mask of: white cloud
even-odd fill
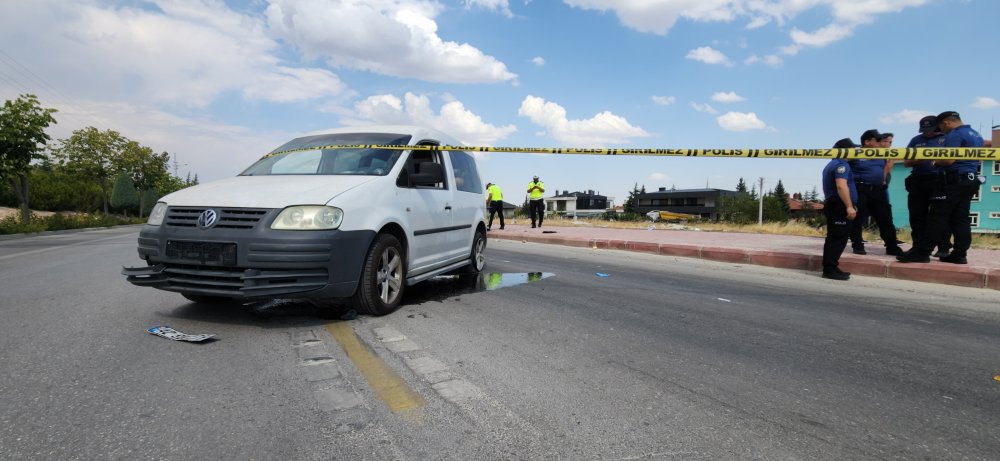
[[[720,127],[728,131],[735,131],[740,132],[767,128],[767,125],[752,112],[748,113],[733,112],[729,112],[721,116],[717,117],[717,121]]]
[[[535,65],[540,67],[545,65],[545,59],[539,56],[532,58],[531,62]]]
[[[783,63],[783,59],[779,56],[772,54],[764,56],[763,58],[755,54],[743,60],[745,65],[752,65],[758,63],[763,63],[769,66],[774,67],[780,67]]]
[[[323,2],[311,0],[270,0],[266,15],[272,33],[301,49],[308,58],[323,57],[333,66],[364,70],[393,76],[448,83],[487,83],[513,81],[518,77],[509,71],[505,64],[469,44],[446,41],[438,36],[435,18],[444,7],[435,1],[397,0],[345,1]]]
[[[724,103],[732,103],[745,101],[744,97],[740,96],[734,92],[715,92],[711,97],[712,100],[717,102]]]
[[[703,104],[692,102],[688,104],[691,108],[698,112],[713,114],[717,114],[719,112],[707,103]]]
[[[491,145],[517,131],[515,125],[497,126],[484,122],[480,116],[468,110],[460,101],[450,100],[442,105],[439,113],[435,114],[428,97],[407,92],[403,100],[390,94],[370,96],[355,105],[357,120],[345,119],[344,123],[352,125],[363,124],[413,124],[431,127],[452,135],[468,145]]]
[[[976,97],[971,106],[978,109],[991,109],[1000,106],[1000,102],[992,98],[988,97]]]
[[[479,7],[494,11],[500,12],[509,18],[513,17],[513,14],[509,8],[508,0],[464,0],[467,9],[474,7]]]
[[[924,117],[930,115],[936,115],[929,111],[908,109],[903,109],[903,110],[887,115],[880,116],[879,119],[881,123],[888,125],[897,125],[910,124],[914,125],[918,124],[919,120]]]
[[[748,0],[563,0],[564,4],[583,9],[601,11],[613,11],[625,26],[638,31],[664,35],[682,18],[697,22],[731,22],[744,19],[746,29],[756,29],[773,23],[781,27],[801,14],[818,8],[831,15],[829,24],[812,32],[806,32],[794,27],[791,32],[792,44],[781,49],[784,54],[793,55],[805,47],[820,47],[851,36],[855,28],[872,22],[881,15],[899,12],[906,8],[918,7],[927,4],[930,0],[772,0],[766,1]]]
[[[702,62],[708,64],[717,64],[729,66],[731,64],[729,60],[724,54],[719,51],[707,46],[703,46],[689,51],[685,57],[688,59]]]
[[[621,22],[626,26],[641,32],[648,32],[664,36],[682,16],[689,19],[699,21],[730,21],[736,17],[736,9],[731,6],[732,0],[676,0],[670,1],[630,0],[563,0],[566,4],[577,8],[601,11],[613,10]]]
[[[624,118],[607,111],[602,112],[589,119],[577,120],[568,120],[566,109],[556,103],[548,102],[542,98],[529,95],[523,100],[518,112],[520,116],[528,117],[532,122],[546,130],[548,134],[561,143],[580,146],[594,147],[603,145],[628,143],[633,138],[650,136],[647,132],[640,127],[633,126]]]
[[[654,96],[650,97],[654,103],[658,105],[668,106],[674,104],[676,101],[676,97],[672,96]]]
[[[249,99],[282,102],[329,98],[342,94],[347,88],[334,73],[324,69],[291,67],[283,64],[277,56],[278,43],[265,34],[265,24],[261,18],[240,14],[226,7],[221,1],[205,0],[184,2],[168,0],[154,2],[157,9],[143,9],[128,7],[98,6],[90,3],[36,0],[27,9],[19,6],[20,2],[4,2],[0,9],[0,43],[19,43],[20,57],[30,63],[36,74],[45,76],[66,92],[87,94],[91,97],[175,104],[196,107],[205,107],[221,94],[231,92],[241,93]]]
[[[669,180],[670,178],[671,177],[663,173],[657,172],[652,172],[648,177],[649,180],[656,181],[660,181]]]
[[[125,136],[151,148],[156,152],[169,152],[178,162],[178,174],[183,177],[187,172],[197,173],[202,181],[236,175],[267,152],[298,135],[290,132],[252,130],[245,127],[222,123],[212,118],[182,116],[146,105],[85,100],[77,100],[77,104],[66,106],[55,105],[60,123],[51,127],[50,132],[54,140],[69,138],[73,130],[84,128],[84,124],[98,112],[101,121],[107,123],[106,128],[111,128]]]

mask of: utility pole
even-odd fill
[[[764,192],[763,188],[764,184],[764,178],[760,176],[759,181],[759,204],[758,223],[759,227],[763,222],[763,210]]]

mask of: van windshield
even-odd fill
[[[407,145],[411,139],[410,135],[384,133],[344,133],[309,136],[295,139],[279,147],[241,173],[241,176],[276,175],[371,175],[384,176],[388,173],[404,151],[388,149],[323,148],[329,146],[360,145]]]

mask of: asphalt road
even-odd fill
[[[177,294],[130,286],[119,273],[121,265],[137,265],[134,227],[0,241],[0,458],[10,459],[706,459],[998,459],[1000,441],[1000,292],[856,276],[847,283],[824,280],[812,273],[641,254],[491,240],[487,275],[476,286],[443,277],[410,288],[403,308],[390,316],[338,320],[339,313],[298,303],[242,306],[192,305]],[[177,342],[147,334],[145,328],[165,324],[186,333],[212,333],[217,339],[203,344]]]

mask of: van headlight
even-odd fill
[[[270,229],[281,230],[328,230],[337,229],[343,221],[343,211],[339,208],[328,206],[292,206],[282,210],[272,224]]]
[[[158,202],[153,208],[150,212],[147,224],[155,226],[161,225],[163,221],[168,207],[166,203],[162,202]]]

